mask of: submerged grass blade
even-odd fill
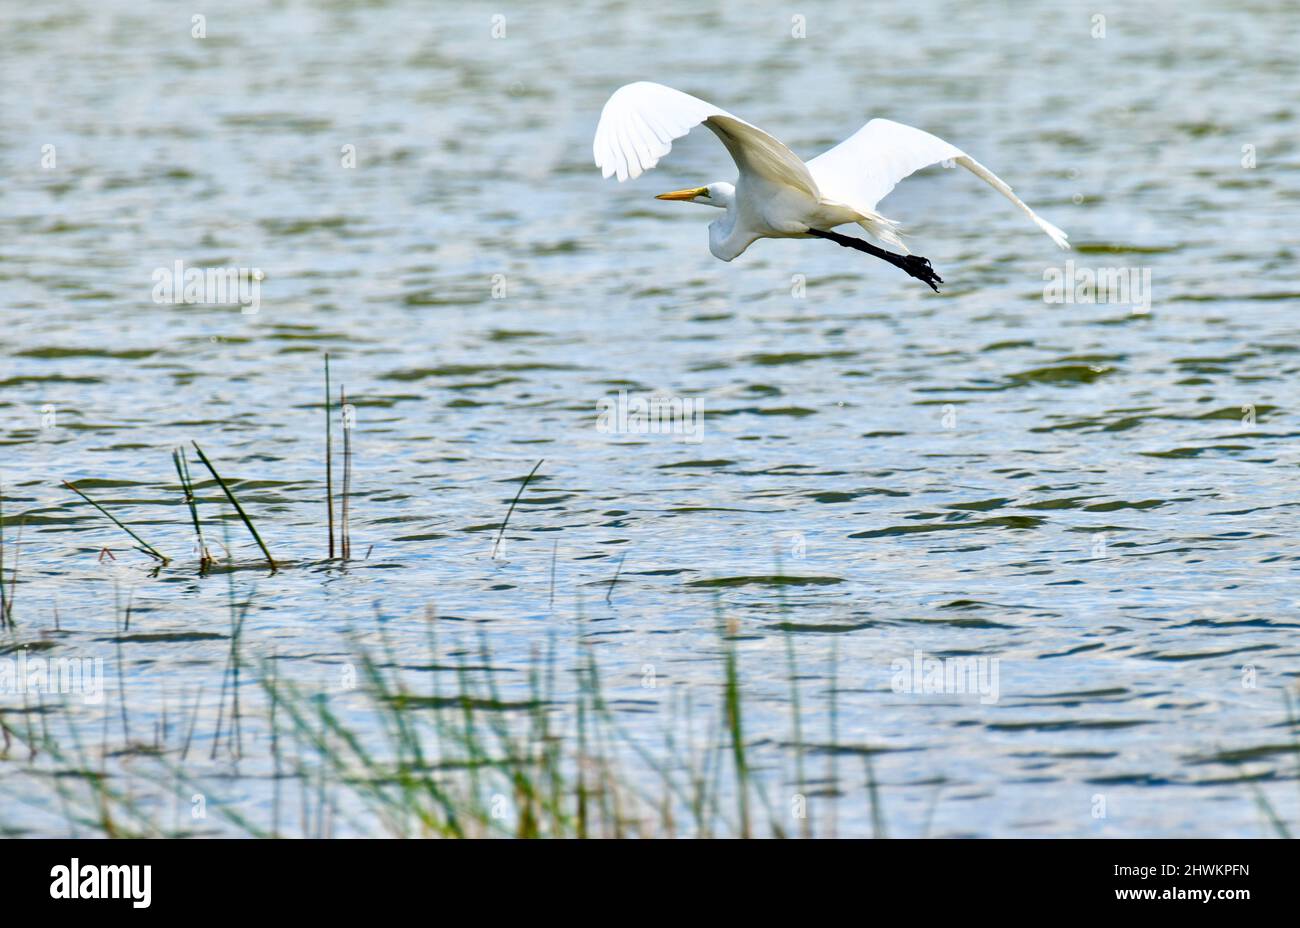
[[[839,793],[838,758],[839,753],[838,732],[838,641],[832,637],[830,657],[830,667],[828,697],[829,703],[829,740],[830,750],[827,757],[828,769],[828,783],[833,796],[838,797]],[[828,837],[835,838],[837,829],[837,803],[832,801],[829,805]]]
[[[129,535],[136,542],[141,550],[158,560],[164,565],[170,563],[170,559],[146,542],[130,528],[97,502],[92,499],[69,481],[63,481],[63,485],[75,493],[85,501],[91,505]]]
[[[555,593],[556,567],[558,552],[558,538],[553,544],[550,575],[550,592],[548,605],[548,609],[553,609],[554,605]]]
[[[4,530],[3,499],[3,489],[0,485],[0,627],[12,626],[11,611],[4,586],[4,557],[5,553]],[[8,746],[7,731],[6,729],[6,747]]]
[[[1248,785],[1253,793],[1256,804],[1261,813],[1267,820],[1278,837],[1289,840],[1292,836],[1290,830],[1258,783],[1246,777],[1243,770],[1240,779]],[[1297,773],[1300,774],[1300,743],[1296,736],[1296,718],[1294,714],[1289,692],[1284,689],[1283,694],[1287,718],[1287,728],[1291,736],[1292,745],[1296,755]]]
[[[867,752],[862,756],[865,771],[870,807],[873,834],[873,838],[882,839],[887,837],[883,808],[879,793],[879,785],[876,778],[871,753]]]
[[[16,628],[16,623],[13,617],[13,609],[16,593],[19,555],[21,546],[23,522],[19,523],[18,536],[14,544],[13,559],[10,569],[10,585],[7,593],[4,585],[5,565],[5,550],[3,500],[3,493],[0,491],[0,627]]]
[[[736,777],[740,837],[748,838],[752,836],[749,806],[749,779],[742,719],[742,700],[735,640],[738,629],[734,626],[729,628],[723,625],[719,630],[723,640],[725,655],[724,681],[726,726],[730,736],[733,763]]]
[[[276,564],[269,550],[244,509],[229,487],[197,443],[192,442],[201,461],[213,476],[235,508],[261,550],[271,568],[276,570]]]
[[[1276,811],[1258,784],[1252,781],[1246,781],[1253,792],[1257,806],[1261,812],[1267,819],[1279,838],[1290,840],[1291,836],[1290,832],[1285,823]]]
[[[3,609],[3,617],[11,628],[16,627],[13,617],[13,608],[16,595],[18,572],[19,555],[21,549],[23,524],[20,520],[18,532],[13,551],[13,560],[10,570],[10,583],[8,595],[5,599]],[[3,587],[3,570],[0,570],[0,587]],[[0,538],[0,545],[4,540]]]
[[[614,577],[611,580],[605,596],[605,601],[607,604],[611,602],[612,592],[620,576],[626,554],[624,551],[619,560]]]

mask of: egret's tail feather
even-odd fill
[[[857,222],[861,227],[876,238],[899,249],[905,254],[911,253],[901,237],[899,225],[894,221],[879,215],[874,215]]]

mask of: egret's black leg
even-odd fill
[[[935,292],[939,292],[936,283],[943,283],[943,279],[934,271],[928,259],[920,256],[901,255],[878,248],[861,239],[833,232],[809,228],[807,235],[827,239],[842,246],[855,249],[882,259],[903,270],[911,276],[922,281],[932,288]]]

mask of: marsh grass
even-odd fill
[[[340,388],[340,409],[342,417],[343,443],[343,467],[340,524],[340,554],[344,561],[351,560],[350,516],[350,503],[353,463],[352,424],[348,419],[348,406],[346,388]]]
[[[196,549],[199,553],[200,565],[200,574],[205,573],[214,561],[205,541],[198,513],[195,493],[187,462],[182,448],[175,448],[172,453],[174,465],[190,515],[196,538]]]
[[[343,469],[338,518],[336,520],[333,463],[333,414],[330,357],[324,354],[325,474],[326,519],[328,559],[350,560],[352,555],[351,522],[353,511],[353,423],[349,421],[347,389],[340,387],[339,407],[343,431]],[[200,575],[237,568],[229,558],[224,566],[214,557],[206,539],[198,508],[199,498],[184,449],[175,447],[172,452],[172,460],[195,539]],[[280,567],[254,521],[231,485],[221,474],[196,440],[191,442],[193,450],[252,537],[273,572]],[[71,482],[64,480],[63,485],[125,532],[135,543],[134,547],[155,560],[158,567],[165,567],[174,560],[142,538],[139,532]],[[12,585],[7,588],[0,582],[0,627],[8,625],[12,618]],[[524,481],[503,522],[494,547],[494,554],[519,498],[540,465],[541,460]],[[5,520],[0,506],[0,578],[4,573],[6,549],[3,543]],[[116,559],[106,547],[99,556]],[[374,544],[367,548],[366,559],[373,550]],[[11,567],[10,577],[17,576]]]
[[[269,550],[245,509],[227,483],[221,476],[195,440],[192,444],[199,458],[234,507],[239,517],[250,533],[261,550],[272,570],[276,570],[276,563]]]
[[[137,740],[127,708],[130,698],[122,648],[131,619],[130,599],[117,605],[115,705],[105,706],[98,751],[88,750],[97,721],[84,719],[64,698],[46,698],[16,726],[0,717],[5,739],[29,748],[27,771],[49,794],[73,834],[124,837],[213,834],[211,823],[185,824],[178,810],[202,794],[227,835],[329,837],[339,832],[407,837],[513,837],[786,836],[791,830],[753,779],[743,722],[744,704],[736,622],[719,621],[717,647],[718,678],[714,687],[662,689],[657,699],[665,725],[662,745],[630,735],[609,695],[585,621],[579,616],[571,641],[552,631],[531,650],[522,685],[503,692],[496,678],[502,673],[484,628],[453,627],[450,639],[431,610],[424,621],[427,657],[423,665],[391,639],[385,619],[348,634],[350,659],[339,669],[352,678],[333,685],[285,678],[274,655],[247,660],[242,638],[252,597],[241,596],[229,571],[230,636],[214,717],[202,715],[203,689],[182,700],[174,724],[156,724],[148,744]],[[263,765],[272,781],[269,808],[220,799],[230,764]],[[286,815],[296,786],[298,816]],[[193,756],[201,743],[205,760]]]
[[[225,665],[222,672],[216,726],[210,750],[210,760],[216,760],[223,736],[223,723],[226,718],[226,699],[228,687],[230,695],[229,725],[225,732],[228,757],[238,760],[242,755],[242,733],[240,703],[240,643],[245,620],[251,605],[251,600],[241,603],[237,601],[234,580],[234,571],[230,570],[227,575],[230,630],[229,639],[230,645]]]
[[[17,627],[13,615],[13,607],[16,594],[18,570],[18,559],[21,542],[22,523],[19,526],[19,534],[14,546],[12,561],[10,568],[10,584],[7,591],[5,585],[6,545],[4,533],[3,486],[0,486],[0,628],[7,627],[11,629]]]
[[[219,563],[213,555],[205,537],[198,509],[197,486],[193,480],[183,448],[173,448],[172,460],[195,539],[195,545],[199,560],[199,574],[205,575],[219,568]],[[248,530],[273,572],[279,567],[253,521],[232,488],[221,475],[197,442],[192,442],[195,453],[233,507],[239,519]],[[157,561],[156,567],[160,568],[172,563],[172,559],[147,542],[132,528],[74,484],[65,480],[62,484],[123,530],[136,543],[135,548]],[[0,508],[0,576],[3,575],[4,553],[3,539],[4,521],[2,508]],[[6,593],[0,583],[1,604],[12,603],[12,590]],[[228,556],[225,570],[236,570],[235,563]],[[0,604],[0,621],[9,612]],[[106,554],[112,557],[112,552],[106,548],[100,553],[101,561]],[[229,535],[225,552],[229,555]]]
[[[62,484],[109,519],[118,527],[128,534],[137,544],[137,549],[156,559],[163,566],[169,563],[171,559],[161,553],[142,539],[139,535],[100,504],[70,482],[65,480]]]
[[[1292,837],[1291,830],[1255,780],[1257,779],[1246,777],[1244,770],[1240,779],[1250,788],[1258,809],[1278,837],[1288,839]],[[1295,781],[1300,788],[1300,723],[1295,714],[1293,702],[1289,691],[1283,690],[1286,718],[1286,726],[1291,740],[1291,752],[1295,765]]]
[[[17,716],[0,716],[4,763],[25,746],[27,758],[15,773],[33,778],[39,789],[13,791],[16,801],[59,811],[71,835],[111,837],[192,836],[235,833],[256,837],[327,837],[336,836],[573,838],[835,836],[840,802],[866,807],[869,837],[887,838],[885,793],[869,751],[863,752],[860,784],[843,790],[835,759],[847,749],[839,746],[835,651],[829,679],[828,790],[810,792],[804,778],[808,746],[802,717],[792,718],[792,743],[761,742],[766,760],[756,766],[745,722],[749,710],[739,645],[746,639],[737,620],[717,616],[714,684],[657,690],[663,740],[631,735],[616,705],[630,697],[625,684],[611,693],[581,613],[568,637],[552,629],[529,650],[524,679],[505,692],[497,680],[506,669],[491,651],[486,628],[441,623],[431,609],[425,615],[423,660],[411,652],[409,632],[398,644],[378,611],[372,625],[349,632],[347,657],[336,680],[287,679],[275,654],[247,658],[243,634],[253,597],[241,594],[229,571],[230,636],[213,720],[201,713],[203,687],[182,701],[175,725],[162,720],[147,743],[137,740],[127,708],[130,696],[122,649],[133,611],[129,597],[116,607],[117,704],[105,706],[101,719],[84,719],[64,699],[39,696]],[[231,781],[241,764],[266,770],[271,800],[240,801],[246,788]],[[799,716],[814,707],[796,680],[799,663],[794,639],[785,638],[787,682]],[[1281,838],[1293,832],[1251,780],[1265,822]],[[179,811],[201,795],[222,824],[183,818]],[[806,799],[808,814],[802,817],[769,800],[772,788]],[[1287,724],[1296,742],[1296,720],[1288,698]],[[776,773],[793,764],[794,775]]]
[[[733,621],[720,625],[720,633],[724,641],[724,682],[726,727],[729,737],[736,783],[736,798],[740,837],[748,838],[752,835],[749,799],[749,773],[745,747],[742,705],[737,655],[735,641],[739,626]]]
[[[330,358],[328,352],[324,356],[324,372],[325,386],[324,395],[325,441],[326,503],[327,515],[328,541],[328,559],[333,560],[335,556],[335,533],[332,458],[332,425],[330,371]]]

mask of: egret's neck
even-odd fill
[[[745,250],[755,237],[742,228],[739,222],[739,211],[733,204],[729,204],[724,214],[709,224],[709,242],[711,254],[724,261],[731,261]]]

